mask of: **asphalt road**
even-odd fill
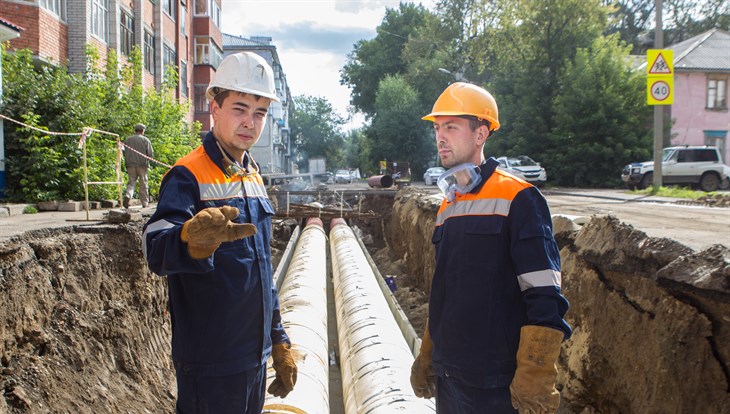
[[[714,244],[722,244],[730,248],[730,208],[680,205],[675,203],[678,199],[638,196],[622,190],[546,189],[544,192],[552,213],[589,219],[593,215],[601,215],[610,214],[653,237],[665,237],[674,239],[695,250],[702,250]],[[108,210],[90,210],[88,219],[85,211],[75,212],[42,212],[35,214],[20,214],[21,208],[15,206],[15,213],[9,216],[0,217],[0,242],[28,230],[79,225],[95,225],[102,221]],[[351,184],[330,185],[328,189],[368,190],[368,185],[364,180]],[[141,219],[146,219],[154,210],[155,204],[151,204],[148,208],[132,207],[132,211],[141,213]],[[411,185],[435,193],[439,191],[435,186],[426,186],[414,181]]]

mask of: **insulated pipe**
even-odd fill
[[[372,188],[388,188],[392,186],[394,182],[393,178],[389,175],[381,175],[369,177],[367,181],[369,186]]]
[[[338,330],[344,405],[346,414],[423,413],[435,413],[434,400],[420,399],[414,395],[410,383],[410,370],[414,358],[391,312],[365,256],[354,235],[343,219],[332,219],[330,234],[330,247],[332,262],[334,293]]]
[[[279,294],[282,323],[292,343],[292,353],[298,369],[297,381],[293,390],[284,399],[266,393],[263,413],[292,414],[329,414],[329,382],[326,277],[326,235],[320,218],[310,218],[298,241]],[[267,371],[267,388],[275,378],[276,374],[269,360]]]

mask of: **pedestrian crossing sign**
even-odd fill
[[[647,52],[647,75],[674,75],[673,64],[673,51],[669,49],[649,49]]]

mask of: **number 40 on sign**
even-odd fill
[[[674,87],[673,51],[669,49],[651,49],[647,51],[647,101],[648,105],[669,105],[673,104],[674,95],[673,91]]]

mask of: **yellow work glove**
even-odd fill
[[[184,223],[181,234],[181,240],[188,245],[188,252],[193,259],[204,259],[210,257],[222,242],[228,242],[251,236],[257,233],[257,229],[253,224],[245,223],[232,223],[231,220],[237,218],[239,213],[238,207],[224,206],[219,208],[211,207],[198,212],[195,216]]]
[[[520,342],[517,354],[517,367],[515,375],[510,386],[512,406],[522,414],[533,414],[555,413],[558,408],[560,400],[560,395],[555,386],[557,375],[556,364],[564,334],[560,331],[552,328],[530,325],[526,325],[521,328]]]
[[[284,398],[288,393],[292,391],[296,382],[298,369],[294,361],[290,350],[291,345],[287,343],[274,344],[272,349],[273,367],[276,373],[276,377],[267,389],[269,393],[277,397]]]
[[[427,321],[425,331],[422,339],[420,351],[411,368],[411,372],[410,381],[414,392],[417,397],[424,398],[431,398],[435,396],[435,377],[432,366],[432,361],[433,345],[431,340]]]

